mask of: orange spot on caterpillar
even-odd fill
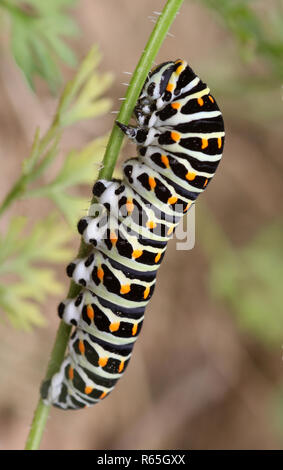
[[[145,288],[144,293],[144,298],[145,300],[148,296],[150,292],[150,287],[149,286]]]
[[[197,99],[199,106],[203,106],[204,104],[204,100],[201,98],[199,98]]]
[[[105,367],[108,361],[108,358],[106,357],[100,357],[98,361],[99,366],[103,368],[104,367]]]
[[[172,131],[171,134],[171,139],[176,142],[178,142],[180,140],[181,136],[178,132],[176,132]]]
[[[202,139],[202,147],[200,148],[205,149],[207,146],[208,148],[208,140],[206,139]]]
[[[123,371],[124,367],[124,361],[121,361],[119,367],[118,372],[121,373]]]
[[[217,140],[218,144],[218,148],[220,149],[222,145],[222,140],[220,136]]]
[[[153,229],[156,228],[157,224],[153,221],[148,221],[147,220],[146,225],[149,229]]]
[[[70,380],[73,380],[74,376],[74,370],[70,365],[69,369],[68,374]]]
[[[126,294],[130,292],[131,288],[129,284],[125,284],[127,285],[121,285],[120,292],[122,294]]]
[[[87,314],[88,318],[92,321],[94,318],[94,311],[92,306],[91,305],[87,305]]]
[[[212,96],[210,95],[208,96],[211,102],[214,103],[214,100]]]
[[[158,263],[161,257],[161,253],[158,253],[155,257],[155,263]]]
[[[154,177],[149,176],[148,179],[149,185],[152,191],[156,186],[156,182],[154,178]]]
[[[79,342],[79,349],[81,354],[84,355],[85,353],[85,348],[84,343],[81,339]]]
[[[176,72],[175,72],[177,76],[179,76],[185,68],[184,64],[182,63],[176,70]]]
[[[104,272],[102,268],[101,267],[100,265],[99,268],[97,270],[97,276],[100,281],[103,282],[104,274]]]
[[[143,251],[144,250],[134,250],[132,254],[132,257],[135,258],[135,259],[140,257],[141,255],[142,257]]]
[[[111,323],[109,326],[109,328],[111,332],[115,332],[115,331],[119,330],[120,324],[120,322],[115,322],[117,323]]]
[[[171,102],[171,106],[173,109],[177,109],[178,110],[181,106],[181,104],[177,102],[173,102],[172,104]]]
[[[168,199],[167,203],[171,205],[175,204],[177,202],[178,198],[176,196],[172,196],[169,198]]]
[[[138,326],[137,322],[136,324],[133,325],[132,330],[132,336],[135,336],[137,332]]]
[[[110,240],[113,246],[114,245],[117,243],[118,239],[118,238],[115,232],[111,232],[110,235]]]
[[[186,179],[190,181],[193,181],[195,179],[196,175],[196,174],[192,172],[188,172],[186,175]]]
[[[191,203],[188,203],[186,207],[183,212],[184,212],[184,213],[188,211],[188,210],[191,205]]]
[[[84,392],[85,390],[85,394],[89,395],[93,390],[93,388],[89,386],[86,386]]]
[[[171,235],[175,227],[173,226],[172,226],[168,229],[167,234],[167,235]]]
[[[206,179],[204,183],[203,188],[206,187],[207,183],[208,183],[208,179]]]
[[[101,399],[103,399],[107,394],[107,392],[103,392],[99,397]]]
[[[126,207],[128,214],[131,214],[134,210],[134,205],[132,199],[128,199],[126,203]]]
[[[169,162],[169,160],[167,156],[165,155],[161,155],[161,160],[163,164],[164,164],[166,168],[169,168],[170,167]]]
[[[170,83],[169,82],[166,88],[167,91],[172,92],[174,89],[174,84]]]
[[[175,65],[176,65],[180,64],[176,70],[176,72],[175,70],[176,75],[180,75],[183,70],[185,69],[185,65],[183,60],[177,60],[176,62],[175,60]]]

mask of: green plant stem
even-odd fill
[[[117,118],[122,123],[127,124],[131,117],[136,102],[146,78],[151,68],[153,62],[161,46],[174,19],[184,0],[168,0],[152,32],[142,55],[135,70],[126,94],[126,98],[122,105]],[[103,166],[99,174],[99,179],[111,179],[114,168],[122,143],[124,135],[115,124],[109,139],[103,161]],[[51,378],[53,374],[57,372],[63,360],[69,337],[71,327],[62,322],[59,327],[50,359],[46,375],[45,380]],[[43,404],[41,398],[36,409],[26,445],[26,450],[34,450],[39,448],[42,435],[43,434],[50,407]],[[71,282],[68,294],[69,299],[77,295],[81,288],[73,282]],[[91,248],[82,241],[79,250],[78,257],[82,257],[86,256]],[[96,201],[93,197],[92,203]]]
[[[53,123],[40,142],[34,153],[32,162],[31,167],[28,172],[23,172],[22,174],[15,183],[4,199],[0,207],[0,217],[14,201],[19,198],[24,194],[29,183],[37,178],[38,173],[34,167],[36,162],[45,152],[51,143],[54,138],[58,136],[60,129],[57,125]]]
[[[49,406],[45,405],[41,399],[40,399],[34,414],[34,417],[25,447],[26,450],[36,450],[39,448],[42,437],[43,432],[45,428],[47,419],[49,414]],[[65,353],[66,345],[68,341],[71,330],[71,326],[61,322],[58,329],[53,349],[51,355],[47,370],[46,377],[50,377],[57,372],[58,368],[58,358],[63,358]]]
[[[133,112],[137,100],[148,73],[151,69],[152,63],[158,52],[177,13],[183,2],[183,0],[177,0],[173,1],[168,1],[164,8],[162,13],[154,29],[151,34],[147,44],[135,70],[129,86],[119,113],[117,119],[124,124],[128,124]],[[124,135],[122,131],[116,126],[114,126],[108,142],[105,155],[104,169],[108,174],[112,174],[119,151],[121,147]]]

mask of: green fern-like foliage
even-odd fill
[[[28,329],[33,325],[44,325],[44,318],[40,312],[42,303],[46,302],[50,296],[62,293],[63,287],[56,278],[54,271],[51,267],[46,268],[45,264],[60,264],[67,261],[72,254],[72,250],[67,247],[72,235],[71,230],[65,227],[63,231],[57,216],[52,216],[38,222],[31,229],[26,231],[27,221],[26,217],[19,217],[13,218],[5,235],[1,238],[0,245],[0,305],[14,326],[19,328]]]
[[[272,69],[274,75],[282,80],[283,74],[282,62],[283,60],[283,6],[281,0],[274,1],[272,6],[269,2],[262,3],[255,0],[196,0],[210,9],[215,16],[232,34],[238,43],[243,57],[248,60],[256,59],[261,57],[268,62]]]
[[[28,216],[12,218],[6,232],[0,239],[0,306],[14,326],[28,330],[32,325],[43,325],[44,319],[40,312],[42,306],[50,296],[60,294],[63,288],[56,278],[53,264],[61,264],[69,261],[73,253],[67,245],[74,233],[74,226],[81,215],[85,214],[90,202],[77,193],[75,187],[84,184],[90,185],[97,176],[106,144],[106,136],[97,137],[81,149],[70,150],[51,181],[48,182],[48,170],[59,156],[60,142],[65,129],[77,122],[96,117],[106,113],[110,107],[110,100],[102,96],[111,83],[111,75],[99,73],[97,69],[100,61],[100,54],[95,46],[83,61],[74,78],[65,86],[53,120],[47,132],[41,136],[40,129],[36,131],[30,154],[23,161],[21,173],[0,206],[0,217],[16,200],[30,198],[47,198],[54,203],[54,215],[44,216],[35,224]]]
[[[81,184],[88,184],[88,187],[94,181],[98,174],[99,167],[103,157],[107,141],[107,136],[96,138],[86,146],[78,150],[71,150],[67,155],[60,170],[53,180],[49,183],[41,187],[31,190],[27,194],[28,197],[46,197],[53,201],[57,207],[63,214],[67,221],[71,225],[75,225],[80,215],[85,211],[89,204],[87,200],[79,196],[70,194],[69,190]]]
[[[65,41],[64,39],[78,35],[78,27],[68,13],[68,9],[76,3],[76,0],[0,0],[0,12],[8,17],[10,25],[11,47],[14,58],[16,62],[23,72],[30,86],[34,88],[34,77],[37,75],[41,76],[48,84],[51,91],[55,92],[62,81],[60,69],[59,65],[60,61],[67,64],[72,67],[76,65],[76,57],[72,50]]]

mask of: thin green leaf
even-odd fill
[[[29,84],[33,87],[33,84],[35,75],[39,75],[45,79],[51,90],[55,92],[61,82],[61,75],[59,67],[59,60],[71,66],[76,64],[75,54],[65,43],[62,38],[74,36],[78,34],[78,28],[75,22],[68,16],[67,9],[75,4],[74,0],[59,1],[17,0],[12,2],[12,0],[6,0],[0,3],[0,7],[4,8],[10,17],[11,27],[11,33],[12,51],[16,62],[22,70]]]
[[[218,17],[227,29],[231,32],[238,42],[240,46],[240,51],[245,59],[251,61],[261,56],[269,62],[274,73],[278,78],[282,79],[283,75],[282,60],[283,62],[283,43],[282,30],[283,14],[282,3],[278,2],[277,7],[270,8],[267,1],[262,13],[256,9],[256,2],[249,0],[199,0],[206,6],[212,10]]]
[[[55,179],[50,185],[54,189],[64,188],[80,184],[87,183],[94,181],[99,168],[98,166],[101,162],[104,154],[107,142],[108,136],[95,139],[81,150],[74,150],[69,153],[66,158],[61,169]]]
[[[86,215],[87,210],[89,205],[89,201],[85,198],[78,197],[69,195],[63,192],[51,192],[49,196],[63,214],[70,226],[75,227],[78,221],[82,214]]]
[[[42,325],[44,321],[40,313],[40,304],[46,301],[50,296],[59,294],[62,290],[61,284],[56,280],[54,271],[50,268],[43,267],[41,263],[56,263],[60,264],[70,259],[72,252],[67,244],[72,236],[72,232],[62,225],[55,216],[50,216],[35,224],[31,230],[25,230],[27,220],[19,217],[12,220],[6,234],[2,239],[0,245],[0,273],[2,277],[0,287],[0,305],[7,315],[12,324],[17,327],[27,329],[34,325]]]

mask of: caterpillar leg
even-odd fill
[[[59,371],[51,379],[44,382],[41,387],[41,394],[43,401],[46,405],[53,405],[64,410],[71,409],[75,409],[84,408],[86,404],[78,395],[74,389],[68,385],[69,377],[72,374],[69,372],[73,370],[72,363],[70,356],[68,356],[63,362],[61,366]]]
[[[155,272],[143,273],[129,273],[124,267],[117,264],[113,265],[109,258],[104,257],[101,253],[95,250],[88,258],[74,260],[67,268],[67,275],[72,278],[76,284],[82,285],[97,295],[114,303],[122,307],[127,305],[137,307],[140,303],[145,306],[152,295],[154,290],[156,274]]]
[[[142,145],[149,146],[154,139],[155,134],[159,132],[155,129],[151,127],[146,129],[142,127],[137,127],[123,124],[118,121],[116,121],[116,123],[120,129],[124,132],[124,134],[139,146]]]
[[[77,326],[82,330],[106,342],[120,345],[133,343],[138,335],[142,327],[144,316],[144,307],[130,308],[122,308],[100,298],[87,289],[82,289],[81,293],[74,299],[67,299],[59,305],[59,315],[65,323]]]
[[[112,218],[106,210],[108,221],[104,228],[99,228],[99,220],[90,216],[82,218],[77,226],[86,244],[91,244],[115,263],[117,263],[134,271],[141,271],[148,272],[157,270],[165,254],[167,242],[171,235],[166,238],[159,236],[154,237],[152,233],[148,231],[148,226],[143,230],[142,226],[135,231],[132,222],[128,225],[118,220],[114,217]]]
[[[64,360],[58,373],[53,376],[52,379],[43,383],[41,388],[41,392],[44,403],[48,405],[52,404],[57,407],[63,409],[78,409],[93,405],[104,398],[113,388],[113,386],[107,388],[104,384],[100,385],[97,382],[97,378],[86,372],[86,370],[77,363],[73,361],[71,352],[70,350],[70,355]],[[78,335],[79,330],[77,330],[75,335]],[[116,383],[112,381],[113,385]]]

